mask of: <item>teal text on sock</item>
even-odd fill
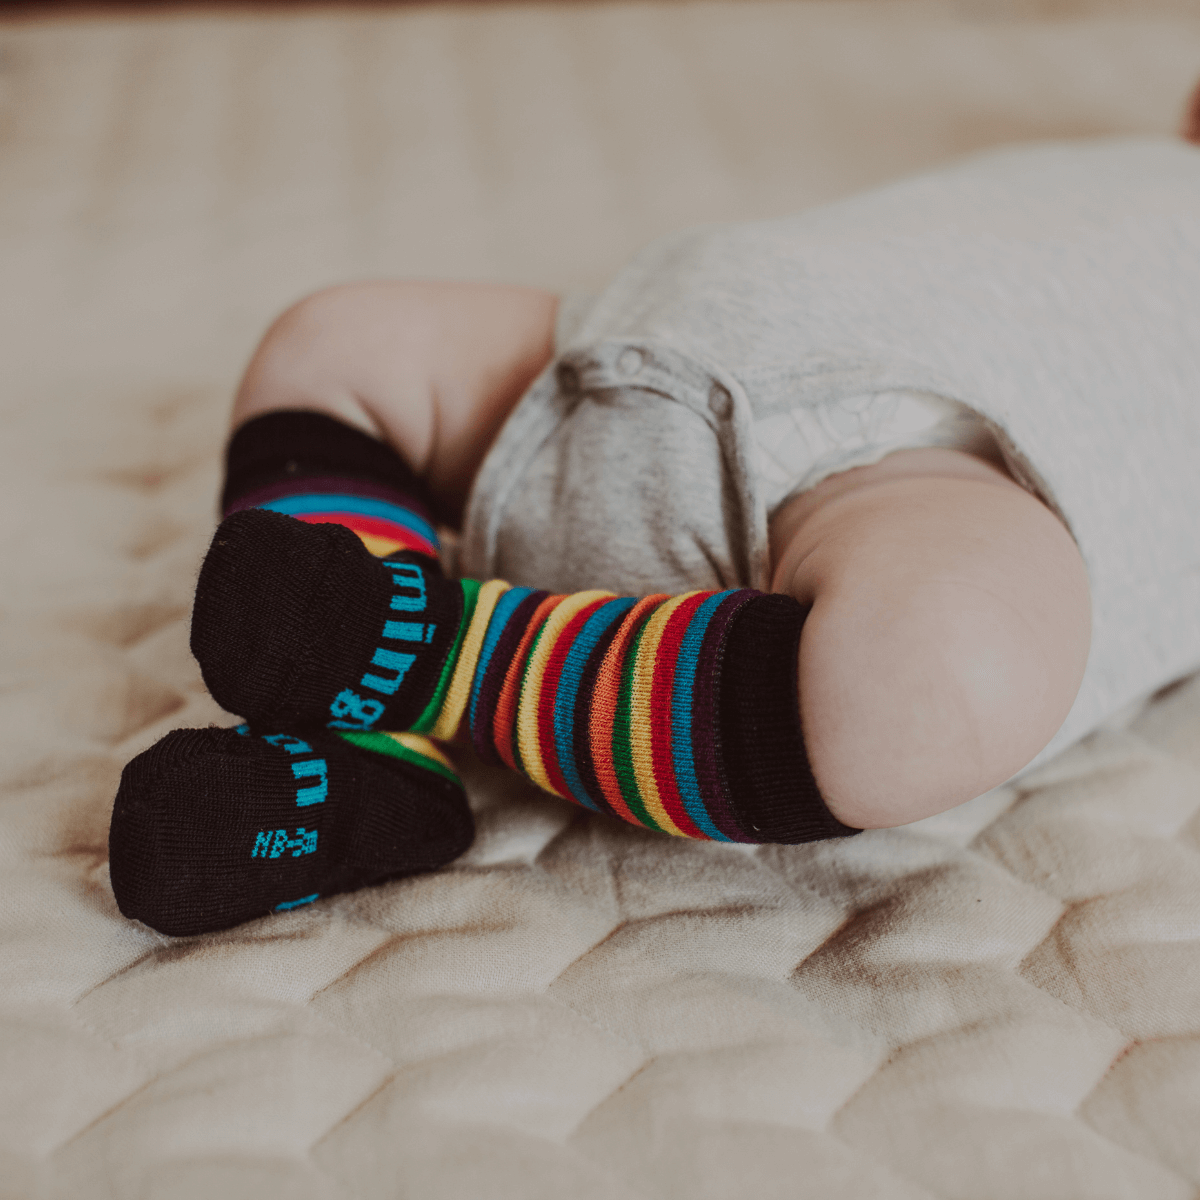
[[[290,838],[286,829],[261,831],[257,833],[252,854],[253,858],[279,858],[288,850],[292,850],[292,858],[314,853],[317,847],[318,832],[300,827],[295,832],[295,836]]]

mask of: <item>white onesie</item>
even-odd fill
[[[688,231],[660,240],[636,257],[593,302],[564,305],[558,357],[517,406],[485,460],[468,507],[461,562],[465,573],[569,591],[602,586],[629,593],[768,584],[768,514],[785,498],[831,474],[911,446],[952,445],[1002,457],[1015,477],[1059,513],[1081,548],[1093,592],[1093,642],[1085,679],[1066,723],[1037,762],[1133,700],[1200,665],[1200,149],[1163,138],[1027,146],[995,152],[794,218]]]

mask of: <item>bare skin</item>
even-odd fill
[[[911,450],[832,477],[783,506],[772,522],[773,589],[812,604],[800,651],[801,713],[813,772],[832,813],[851,827],[903,825],[964,802],[1011,777],[1049,741],[1069,710],[1083,674],[1091,634],[1087,575],[1075,544],[1056,516],[997,467],[957,450]],[[386,440],[423,476],[447,512],[460,516],[474,476],[504,418],[552,355],[556,296],[538,290],[474,284],[386,282],[349,285],[316,293],[285,312],[268,331],[248,368],[234,405],[234,425],[270,410],[300,408],[326,412]]]
[[[1187,140],[1200,145],[1200,83],[1194,90],[1185,109],[1185,114],[1181,132],[1183,137]]]

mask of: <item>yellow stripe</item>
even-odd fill
[[[412,751],[439,762],[449,770],[454,771],[454,766],[439,748],[425,736],[407,732],[389,732],[385,735]]]
[[[637,786],[649,814],[663,830],[677,836],[685,836],[666,811],[658,791],[653,771],[651,719],[650,705],[653,679],[659,645],[669,618],[684,602],[699,593],[694,591],[673,598],[659,607],[647,623],[640,645],[634,668],[630,701],[630,749]]]
[[[551,613],[546,621],[540,638],[526,670],[523,688],[518,700],[517,737],[521,763],[525,771],[540,788],[556,795],[561,795],[551,785],[541,757],[537,723],[538,702],[545,671],[553,646],[570,620],[586,606],[597,600],[613,597],[613,593],[601,589],[572,594],[565,598]]]
[[[351,531],[355,532],[369,552],[374,556],[382,558],[404,547],[403,543],[390,539],[357,531]]]
[[[472,680],[484,640],[488,624],[498,600],[511,586],[503,580],[489,580],[480,588],[471,622],[463,641],[453,675],[442,708],[430,733],[432,737],[448,740],[454,738],[470,695]]]

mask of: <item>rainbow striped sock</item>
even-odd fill
[[[453,653],[417,728],[446,739],[465,721],[476,750],[484,759],[520,771],[546,791],[631,823],[678,836],[734,842],[799,842],[856,833],[836,820],[824,804],[809,766],[800,727],[797,687],[799,636],[808,611],[791,598],[743,589],[630,598],[599,590],[558,596],[494,580],[483,584],[462,581],[469,598]]]
[[[337,524],[352,530],[371,554],[379,558],[407,551],[437,560],[439,544],[428,497],[422,482],[394,451],[371,436],[318,412],[291,410],[271,412],[246,423],[235,432],[228,449],[222,503],[222,516],[255,508],[276,512],[310,524]],[[455,778],[446,758],[429,739],[412,732],[338,732],[341,737],[360,748],[403,760],[439,775]]]
[[[379,558],[404,550],[437,558],[438,540],[424,488],[417,476],[389,447],[352,427],[317,412],[279,411],[256,418],[241,426],[231,441],[227,458],[227,476],[222,498],[222,516],[256,507],[288,515],[305,522],[341,524],[356,533],[371,553]]]

